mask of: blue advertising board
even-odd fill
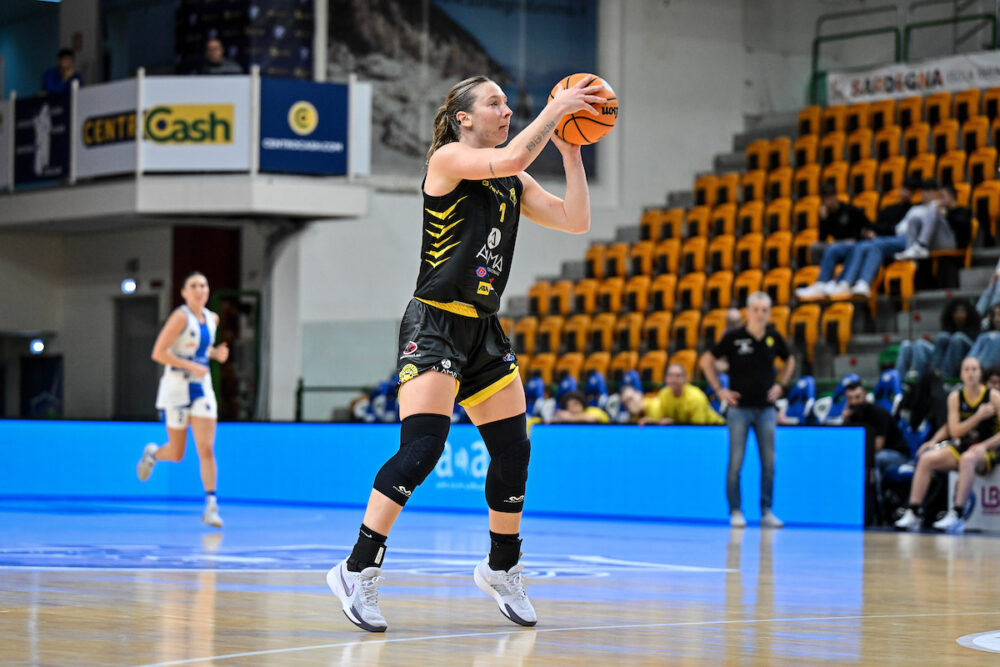
[[[57,180],[67,177],[69,170],[70,114],[70,98],[68,94],[18,98],[15,103],[14,162],[15,185]]]
[[[320,83],[283,79],[261,78],[260,157],[260,170],[266,172],[298,173],[332,175],[347,174],[348,126],[348,85]]]
[[[725,476],[729,446],[725,427],[647,427],[567,425],[534,427],[525,514],[726,522]],[[220,423],[216,443],[220,497],[224,500],[361,507],[366,502],[377,470],[398,447],[399,425]],[[164,440],[163,424],[143,423],[0,420],[0,497],[199,499],[203,494],[193,442],[181,464],[159,463],[146,483],[137,480],[134,467],[146,442]],[[775,512],[790,525],[862,526],[864,504],[864,433],[862,428],[785,427],[776,433]],[[415,508],[485,513],[484,485],[489,459],[477,429],[463,424],[451,428],[446,450],[428,479],[416,490],[407,506]],[[749,520],[759,519],[759,464],[752,436],[743,468],[743,508]]]

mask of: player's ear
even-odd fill
[[[468,113],[464,111],[460,111],[456,113],[456,119],[461,126],[466,127],[471,127],[471,118]]]

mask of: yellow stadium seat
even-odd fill
[[[684,230],[686,238],[697,237],[707,237],[709,228],[709,223],[711,216],[711,209],[706,206],[696,206],[688,211],[685,217]]]
[[[988,146],[989,128],[989,119],[984,116],[975,116],[964,122],[961,129],[962,145],[963,150],[970,154],[979,149]]]
[[[620,384],[626,372],[636,369],[638,364],[638,353],[634,351],[623,351],[616,354],[612,357],[610,368],[610,378],[612,382],[616,386]]]
[[[633,312],[644,313],[648,308],[650,289],[651,291],[652,279],[647,275],[637,275],[632,277],[626,282],[623,297],[623,309],[627,312]]]
[[[847,107],[843,105],[827,106],[822,112],[821,125],[823,136],[833,133],[843,133],[845,129],[845,122]]]
[[[737,208],[736,204],[732,203],[727,203],[716,206],[713,211],[710,221],[710,236],[731,235],[735,233],[735,223]]]
[[[736,204],[738,201],[741,176],[740,172],[728,172],[718,177],[716,188],[715,207],[717,208],[722,205],[727,204]]]
[[[735,238],[731,235],[724,235],[713,238],[708,247],[707,271],[712,272],[731,269],[733,261],[733,250],[735,243]]]
[[[661,274],[654,279],[651,288],[649,309],[656,311],[671,311],[674,309],[677,283],[677,276],[673,273],[669,274]]]
[[[518,371],[522,384],[526,384],[529,378],[531,356],[526,354],[518,354],[517,357]]]
[[[835,162],[824,167],[822,172],[821,179],[822,183],[834,185],[838,194],[845,194],[847,191],[847,180],[849,168],[847,162]]]
[[[538,318],[533,316],[528,316],[518,320],[514,328],[514,337],[513,341],[515,350],[520,354],[533,354],[535,349],[538,326]]]
[[[642,330],[642,339],[648,349],[660,349],[665,350],[669,347],[673,316],[671,312],[667,311],[658,311],[653,313],[644,320]]]
[[[774,305],[783,305],[788,303],[790,298],[792,278],[792,270],[787,267],[777,267],[769,270],[764,276],[761,285],[761,289],[769,295]]]
[[[900,146],[902,131],[898,126],[893,125],[883,128],[876,133],[874,141],[875,148],[874,157],[879,161],[899,155]]]
[[[846,302],[838,302],[827,306],[821,317],[821,330],[826,341],[831,345],[837,348],[837,353],[841,355],[846,354],[848,344],[851,337],[851,328],[854,311],[854,304]]]
[[[678,239],[673,238],[660,241],[655,247],[653,265],[654,273],[658,274],[669,273],[674,274],[678,272],[681,245]]]
[[[587,278],[600,279],[604,277],[605,262],[604,261],[606,249],[605,245],[600,243],[594,243],[587,251],[585,255],[585,274]]]
[[[614,314],[608,313],[602,313],[591,320],[588,334],[592,350],[611,352],[614,346],[615,332],[617,322],[617,318]]]
[[[941,156],[938,161],[936,176],[939,183],[943,185],[960,183],[966,181],[965,177],[966,155],[965,151],[955,150]]]
[[[705,268],[705,264],[707,245],[707,239],[705,235],[699,235],[687,239],[681,247],[681,267],[684,273],[697,272],[703,272]]]
[[[745,307],[748,296],[755,292],[760,291],[763,277],[763,273],[758,269],[751,269],[741,272],[735,279],[733,285],[733,305],[740,307]]]
[[[543,353],[552,352],[558,353],[561,349],[562,335],[562,330],[565,325],[566,319],[561,316],[555,315],[549,315],[542,319],[539,324],[535,351]]]
[[[873,134],[871,130],[867,128],[863,128],[854,131],[848,135],[847,146],[847,159],[852,164],[870,157],[872,148]]]
[[[988,180],[979,184],[973,191],[970,206],[973,216],[979,220],[988,230],[988,239],[992,241],[997,238],[997,220],[1000,215],[1000,181],[994,180]]]
[[[710,207],[714,206],[717,187],[717,177],[712,174],[706,174],[696,178],[694,188],[694,202],[696,207]]]
[[[938,275],[939,259],[952,258],[960,260],[964,268],[970,268],[972,265],[972,257],[973,247],[978,234],[979,222],[974,216],[971,221],[970,240],[968,244],[964,247],[951,250],[932,250],[930,253],[930,258],[932,262],[932,273],[935,277]]]
[[[751,142],[746,148],[745,153],[747,168],[750,171],[761,169],[762,170],[768,170],[768,154],[770,150],[770,143],[765,138]]]
[[[604,313],[610,313],[617,314],[621,309],[625,282],[624,278],[618,277],[611,277],[603,280],[598,289],[598,310]]]
[[[798,133],[800,137],[806,135],[816,135],[820,134],[820,124],[822,109],[818,106],[814,105],[803,109],[798,113]]]
[[[816,164],[809,164],[795,169],[793,180],[793,190],[794,194],[797,199],[808,196],[815,196],[819,194],[819,188],[821,169],[820,165]]]
[[[677,306],[682,310],[694,309],[699,311],[702,307],[703,299],[707,278],[703,272],[693,272],[685,275],[678,281],[677,292]]]
[[[883,160],[879,163],[877,179],[879,188],[883,194],[896,190],[902,185],[906,164],[906,158],[897,155]]]
[[[562,330],[562,349],[568,352],[584,352],[587,348],[587,344],[591,323],[591,317],[585,314],[578,314],[570,317],[566,322]]]
[[[982,112],[991,122],[998,117],[1000,117],[1000,87],[995,87],[984,91],[982,102]]]
[[[582,370],[583,376],[587,377],[590,373],[595,372],[599,373],[607,379],[609,375],[611,360],[611,355],[607,352],[602,351],[600,352],[595,352],[586,357]]]
[[[871,104],[866,102],[847,105],[845,116],[845,126],[844,131],[849,134],[861,129],[867,129],[869,126],[869,119],[871,111]]]
[[[938,124],[942,121],[951,117],[951,112],[952,94],[949,92],[939,92],[925,97],[925,119],[932,127]]]
[[[764,209],[764,205],[762,201],[750,201],[743,204],[739,209],[737,217],[737,231],[741,236],[750,233],[760,233],[764,229],[762,224]]]
[[[557,360],[556,354],[552,353],[542,353],[531,356],[528,374],[529,377],[541,377],[544,383],[548,385],[553,383],[555,365]]]
[[[919,123],[923,121],[923,97],[918,95],[898,100],[896,105],[897,113],[897,125],[904,130],[908,128],[915,123]]]
[[[871,103],[870,116],[870,127],[875,133],[888,126],[895,124],[895,100],[883,100]]]
[[[707,279],[705,289],[705,300],[706,304],[709,309],[728,308],[731,302],[732,290],[734,279],[732,271],[728,270],[722,270],[714,273]]]
[[[816,164],[819,144],[819,137],[816,135],[806,135],[798,137],[793,145],[793,152],[795,157],[794,164],[795,168],[800,168],[809,164]]]
[[[788,267],[790,264],[790,254],[793,235],[789,230],[782,230],[771,233],[766,239],[763,248],[764,260],[768,269],[772,269],[780,267]]]
[[[1000,116],[991,121],[990,130],[990,135],[992,139],[992,143],[994,147],[1000,147]]]
[[[765,167],[770,171],[785,166],[789,166],[789,156],[791,145],[791,139],[788,137],[777,137],[769,143],[767,162]]]
[[[992,147],[984,146],[969,155],[968,165],[967,166],[970,185],[974,188],[984,181],[991,180],[995,180],[997,172],[997,153],[996,149]]]
[[[808,229],[797,233],[793,239],[792,246],[793,257],[797,267],[807,266],[810,262],[809,250],[810,246],[819,241],[819,231],[815,229]]]
[[[616,343],[619,349],[632,350],[639,350],[642,343],[642,335],[644,320],[644,314],[634,312],[621,316],[615,326],[615,337]]]
[[[574,312],[581,313],[591,314],[595,312],[597,305],[597,294],[600,282],[595,279],[584,279],[577,282],[573,289]]]
[[[902,154],[905,158],[910,159],[928,151],[929,145],[930,126],[926,123],[921,122],[912,125],[903,132],[903,150]]]
[[[640,241],[633,244],[629,252],[630,267],[632,275],[651,275],[653,271],[655,244],[651,241]]]
[[[671,345],[676,349],[696,349],[700,325],[701,314],[699,310],[684,310],[677,315],[673,321],[671,335]]]
[[[898,190],[889,190],[882,194],[879,201],[879,211],[889,206],[899,203],[900,199]]]
[[[685,370],[689,379],[694,379],[699,371],[697,364],[697,360],[698,356],[696,350],[680,350],[671,355],[667,365],[681,365]]]
[[[667,362],[667,353],[661,350],[651,350],[642,355],[639,361],[637,369],[644,385],[654,385],[659,386],[664,382],[665,370]]]
[[[605,253],[605,277],[611,277],[616,276],[623,277],[628,275],[628,260],[630,252],[630,247],[629,243],[619,242],[607,246]]]
[[[664,209],[650,208],[645,210],[640,218],[640,240],[654,242],[659,240],[660,228],[662,218],[665,214]]]
[[[914,292],[914,279],[916,271],[916,262],[910,261],[896,261],[886,266],[884,277],[884,293],[903,311],[908,311],[910,302]]]
[[[762,257],[763,235],[751,233],[741,237],[737,243],[736,248],[736,264],[741,271],[760,268]]]
[[[954,183],[953,185],[956,191],[956,203],[962,207],[968,207],[971,199],[971,186],[967,183]]]
[[[953,100],[953,117],[960,123],[965,124],[970,118],[980,115],[980,104],[981,90],[974,88],[955,93]]]
[[[745,172],[741,178],[742,198],[743,202],[760,201],[764,201],[767,179],[767,171],[759,170]]]
[[[554,283],[551,287],[549,294],[549,313],[554,314],[567,315],[572,311],[573,303],[573,295],[574,285],[572,281],[566,280],[561,280]]]
[[[778,198],[791,196],[791,181],[793,173],[791,167],[782,167],[769,173],[767,177],[767,183],[766,190],[768,198],[773,200]]]
[[[817,282],[820,271],[820,267],[816,265],[802,267],[795,271],[793,275],[791,287],[793,292],[801,287],[809,286]]]
[[[879,197],[878,193],[870,190],[856,194],[852,200],[853,205],[863,210],[870,221],[874,221],[877,218]]]
[[[683,224],[686,214],[686,210],[681,207],[676,207],[667,210],[663,216],[660,223],[660,234],[658,238],[660,241],[672,238],[681,239],[683,235]]]
[[[931,179],[935,177],[936,156],[932,153],[923,153],[910,159],[907,168],[907,176],[916,176],[922,180]]]
[[[819,225],[819,210],[821,203],[819,197],[808,197],[799,199],[793,206],[792,215],[792,224],[791,229],[794,233],[798,233],[807,229],[818,229]]]
[[[821,140],[819,150],[820,164],[827,165],[844,159],[844,150],[846,142],[846,136],[841,130],[824,135]]]
[[[514,322],[513,318],[504,316],[498,318],[502,329],[507,337],[511,338],[513,334]]]
[[[537,316],[544,316],[548,314],[550,309],[550,295],[552,287],[550,282],[544,280],[535,283],[528,291],[529,307],[529,314]]]
[[[720,308],[709,311],[702,319],[700,336],[703,346],[707,348],[712,346],[720,340],[725,332],[726,328],[726,308]]]
[[[788,335],[788,323],[790,316],[790,308],[786,305],[777,305],[772,307],[769,321],[775,328],[782,337],[787,339]]]
[[[857,195],[863,192],[875,190],[878,164],[874,159],[866,159],[855,163],[851,166],[848,177],[850,190],[853,194]]]
[[[945,119],[933,127],[931,137],[933,152],[939,157],[951,151],[956,150],[958,146],[959,124],[955,119]]]
[[[791,200],[786,198],[783,198],[772,201],[765,210],[764,219],[766,232],[769,234],[779,231],[790,229],[791,221],[791,214],[793,207]]]
[[[791,314],[789,320],[789,334],[794,345],[803,351],[807,360],[811,363],[814,358],[815,345],[818,337],[820,314],[820,306],[815,304],[805,304],[797,307]]]

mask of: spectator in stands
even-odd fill
[[[82,77],[75,70],[75,55],[73,49],[63,48],[57,52],[57,65],[45,70],[43,75],[42,88],[43,94],[56,95],[64,94],[70,92],[73,80],[77,81],[79,86],[83,85]]]
[[[971,212],[968,208],[957,206],[957,191],[951,183],[941,187],[936,202],[924,208],[925,214],[911,218],[906,230],[907,244],[905,249],[894,256],[898,260],[916,260],[928,258],[930,251],[954,249],[959,246],[968,244],[971,227]]]
[[[867,395],[861,382],[852,382],[845,387],[846,405],[843,412],[843,426],[860,426],[865,428],[867,458],[872,464],[869,473],[874,483],[877,504],[880,509],[883,505],[882,490],[882,479],[887,468],[904,464],[910,457],[910,450],[896,421],[889,412],[883,407],[867,401]]]
[[[922,506],[932,475],[936,471],[958,470],[961,456],[973,446],[994,436],[1000,429],[996,416],[1000,411],[1000,393],[991,390],[982,384],[982,367],[977,359],[968,356],[962,361],[961,368],[962,387],[950,393],[947,399],[947,428],[951,439],[935,443],[927,442],[917,450],[917,464],[912,482],[908,509],[894,525],[900,529],[917,529],[921,526]]]
[[[784,524],[772,511],[774,464],[774,433],[776,422],[775,402],[783,396],[784,388],[794,373],[795,363],[782,336],[768,323],[771,309],[771,299],[765,292],[755,292],[747,299],[747,324],[726,333],[720,341],[702,355],[700,364],[707,381],[727,407],[726,414],[730,446],[727,479],[727,491],[731,527],[745,528],[746,522],[741,509],[740,476],[749,429],[753,426],[761,461],[761,526],[779,528]],[[730,365],[730,388],[723,387],[716,372],[715,363],[718,358],[727,358]],[[775,357],[785,360],[780,380],[776,381]]]
[[[954,298],[947,303],[941,313],[941,327],[943,331],[938,334],[934,345],[922,338],[912,341],[901,341],[896,369],[904,379],[922,375],[929,369],[938,370],[944,378],[957,377],[961,360],[969,353],[980,330],[978,315],[970,303],[962,298]]]
[[[991,277],[989,285],[987,286],[977,302],[977,311],[981,313],[985,316],[992,307],[1000,304],[1000,260],[998,263]]]
[[[613,423],[624,424],[637,424],[645,416],[645,396],[640,390],[630,385],[622,385],[618,397],[618,401],[614,402],[616,410],[610,411],[612,401],[609,397],[609,415]]]
[[[819,211],[820,223],[820,242],[810,247],[810,254],[815,258],[822,251],[821,270],[817,282],[810,286],[798,289],[796,293],[801,299],[820,298],[842,291],[841,282],[850,290],[849,278],[855,271],[851,260],[856,242],[863,239],[863,233],[871,227],[871,222],[860,208],[843,202],[838,197],[836,187],[831,183],[824,183],[820,190],[822,204]],[[840,280],[834,282],[833,277],[837,264],[844,264]],[[834,239],[833,243],[825,242],[830,236]]]
[[[744,324],[743,316],[739,309],[732,307],[727,309],[725,317],[725,333],[740,327]]]
[[[640,425],[654,424],[667,425],[673,424],[684,425],[720,425],[725,423],[724,419],[712,409],[704,392],[688,382],[687,373],[683,366],[678,364],[671,364],[666,371],[666,384],[654,398],[646,399],[644,403],[644,415],[639,420]]]
[[[237,63],[225,57],[223,43],[217,38],[211,38],[206,41],[204,61],[192,74],[205,75],[238,75],[244,73],[243,68]]]
[[[1000,432],[977,444],[971,446],[961,454],[958,463],[959,478],[956,484],[952,508],[940,519],[933,524],[934,529],[952,533],[964,533],[964,511],[972,492],[973,481],[976,474],[986,475],[992,471],[1000,457]],[[989,390],[995,394],[994,390]]]
[[[992,391],[1000,392],[1000,368],[994,367],[984,371],[985,383]]]
[[[587,407],[585,395],[576,389],[563,394],[561,401],[561,408],[557,410],[551,423],[573,423],[610,424],[610,418],[605,411],[597,407]]]
[[[978,334],[968,356],[976,357],[984,367],[993,369],[1000,365],[1000,303],[990,308],[984,320],[985,330]]]

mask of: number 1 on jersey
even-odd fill
[[[500,216],[500,222],[503,223],[505,215],[506,203],[507,202],[502,202],[504,203],[501,203],[499,208]]]

